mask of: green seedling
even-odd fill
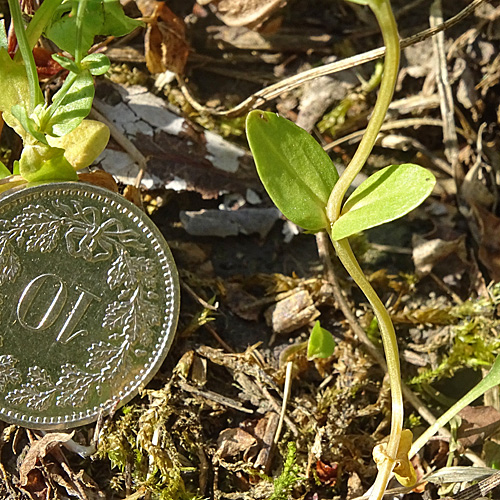
[[[23,139],[23,149],[19,161],[14,163],[14,172],[10,172],[4,165],[0,163],[0,193],[14,187],[32,182],[77,181],[77,170],[89,166],[103,150],[107,144],[110,134],[108,127],[101,123],[87,119],[94,97],[94,76],[104,74],[110,67],[109,59],[103,54],[87,54],[96,35],[109,35],[120,36],[128,33],[142,24],[124,15],[118,0],[46,0],[35,13],[26,29],[18,0],[8,0],[10,12],[18,43],[19,49],[12,60],[7,51],[7,39],[4,23],[0,24],[0,111],[6,124],[15,130]],[[52,56],[68,73],[62,86],[49,103],[45,102],[40,88],[32,49],[43,33],[68,54]]]
[[[389,314],[362,271],[352,251],[347,238],[356,233],[385,223],[403,216],[423,202],[430,195],[435,183],[434,175],[423,168],[415,164],[391,165],[377,172],[360,185],[344,203],[345,194],[369,157],[393,96],[399,65],[400,49],[398,32],[389,0],[348,0],[370,7],[375,15],[382,32],[386,49],[384,69],[377,101],[366,131],[352,160],[340,178],[329,158],[317,142],[307,133],[290,122],[272,113],[255,110],[247,116],[247,136],[260,177],[271,198],[284,215],[298,225],[311,232],[327,231],[338,256],[348,272],[364,293],[372,306],[378,321],[386,357],[391,388],[392,409],[391,430],[388,442],[377,448],[376,459],[379,472],[371,493],[371,500],[381,499],[393,470],[406,486],[416,479],[408,460],[412,432],[403,429],[403,406],[399,358],[396,335]]]
[[[333,354],[336,344],[331,333],[327,330],[321,327],[320,322],[316,321],[311,332],[307,346],[307,359],[312,360],[318,358],[328,358]]]

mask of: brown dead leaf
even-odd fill
[[[254,463],[254,467],[262,469],[266,474],[269,472],[271,465],[273,456],[274,444],[274,440],[279,421],[279,417],[277,413],[273,412],[268,412],[264,418],[260,419],[255,427],[254,435],[258,438],[261,445],[261,449],[258,453]]]
[[[195,354],[191,368],[191,373],[190,378],[198,387],[202,387],[206,384],[207,380],[207,360],[196,355]]]
[[[396,323],[443,325],[448,325],[457,320],[450,312],[450,308],[442,307],[417,308],[419,309],[399,311],[392,316],[392,320]]]
[[[143,206],[140,190],[134,186],[131,185],[127,185],[124,190],[123,195],[126,199],[141,209],[144,210],[144,204]]]
[[[48,500],[51,495],[51,487],[47,483],[41,471],[36,469],[34,469],[28,473],[27,482],[25,486],[21,486],[21,489],[33,500]]]
[[[253,161],[248,153],[241,147],[227,141],[211,131],[204,131],[182,116],[180,112],[174,112],[167,108],[164,100],[150,92],[146,87],[138,86],[125,87],[102,81],[98,86],[99,95],[107,97],[99,103],[99,112],[111,119],[115,124],[148,160],[148,167],[143,178],[143,185],[152,190],[167,188],[174,191],[196,191],[205,199],[219,198],[221,192],[244,193],[248,188],[258,192],[261,188]],[[132,156],[127,153],[107,147],[101,156],[100,163],[104,169],[125,184],[131,184],[140,172],[140,168]]]
[[[494,281],[500,281],[500,218],[495,215],[488,210],[476,204],[472,204],[471,206],[479,228],[480,235],[479,250],[478,255],[479,259],[488,270],[490,274],[490,278]]]
[[[320,460],[317,460],[316,465],[316,471],[319,481],[324,484],[332,486],[336,483],[337,477],[338,464],[334,463],[332,466]]]
[[[69,434],[65,433],[49,433],[39,440],[33,443],[27,453],[19,469],[19,476],[21,488],[33,499],[37,500],[46,499],[50,496],[51,487],[46,481],[42,472],[39,468],[40,461],[50,453],[53,448],[71,439],[74,433]]]
[[[19,469],[20,481],[23,486],[27,484],[28,480],[28,473],[34,469],[35,469],[37,463],[42,459],[55,447],[62,443],[69,441],[73,437],[74,433],[69,434],[65,433],[49,433],[39,440],[33,443],[27,453]]]
[[[463,421],[459,428],[457,438],[464,447],[469,447],[481,445],[485,439],[497,431],[500,427],[500,412],[494,408],[489,406],[478,406],[476,407],[468,406],[461,410],[458,414]]]
[[[78,489],[65,476],[61,471],[57,471],[49,470],[48,475],[52,483],[65,490],[68,495],[74,497],[78,498],[79,494]]]
[[[426,471],[422,463],[421,458],[417,453],[411,460],[412,465],[417,477],[417,485],[411,490],[415,493],[422,495],[426,489],[428,483],[424,480],[425,474],[426,476]]]
[[[179,375],[183,378],[187,379],[192,366],[194,357],[195,355],[194,351],[191,350],[184,353],[181,358],[178,362],[173,371],[174,374]]]
[[[426,452],[430,458],[429,462],[434,468],[438,469],[445,466],[446,464],[449,452],[449,443],[445,441],[439,439],[429,441],[426,447]]]
[[[151,73],[161,73],[168,70],[180,75],[184,74],[184,69],[189,53],[189,46],[186,40],[184,23],[182,19],[174,14],[163,2],[157,2],[154,12],[148,24],[145,36],[145,54],[147,67]]]
[[[58,73],[64,69],[52,58],[52,52],[42,47],[33,47],[33,54],[39,79],[43,80],[54,77]]]
[[[257,445],[257,439],[247,432],[239,428],[230,428],[222,431],[219,435],[217,442],[218,448],[217,452],[221,458],[231,458],[243,453],[247,452],[252,448]]]
[[[225,302],[233,313],[248,321],[258,321],[263,307],[262,301],[258,301],[257,298],[244,290],[241,284],[237,283],[228,283],[227,286]]]
[[[266,311],[265,315],[267,323],[273,328],[274,332],[283,334],[292,332],[302,327],[307,325],[319,317],[320,313],[314,305],[311,295],[307,290],[300,290],[279,302]]]
[[[488,186],[486,180],[489,177],[479,163],[474,163],[469,169],[460,188],[460,194],[469,205],[478,205],[486,209],[491,208],[495,202],[495,196],[490,186]]]
[[[257,26],[268,18],[275,11],[285,5],[287,0],[203,0],[196,0],[202,5],[210,3],[210,5],[220,19],[228,26]]]
[[[78,177],[80,181],[92,184],[101,187],[105,188],[115,193],[118,193],[118,186],[112,175],[102,170],[96,170],[91,172],[85,173],[79,173]]]

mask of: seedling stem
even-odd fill
[[[370,155],[392,99],[398,73],[400,54],[400,45],[398,31],[389,0],[373,0],[368,3],[375,15],[381,29],[386,51],[383,75],[376,104],[365,133],[354,156],[330,194],[327,207],[327,216],[332,223],[338,219],[345,194],[357,175],[362,169]]]
[[[369,500],[382,499],[388,480],[396,462],[403,426],[404,415],[399,357],[396,335],[388,312],[362,271],[353,253],[347,238],[336,241],[331,239],[339,259],[370,302],[378,321],[385,352],[391,391],[392,410],[391,415],[391,432],[385,451],[387,458],[379,467],[379,471]],[[347,190],[363,167],[370,155],[392,99],[399,68],[400,48],[398,31],[389,0],[374,0],[367,2],[375,15],[381,29],[386,49],[384,69],[378,97],[366,131],[354,156],[334,187],[329,198],[327,208],[327,217],[332,225],[340,216],[342,203]]]
[[[386,47],[386,58],[378,97],[366,132],[353,158],[340,178],[330,159],[318,143],[301,128],[270,112],[252,111],[247,118],[247,134],[259,175],[271,198],[285,216],[305,229],[314,232],[327,230],[337,254],[349,274],[363,292],[372,306],[378,321],[386,357],[392,397],[391,431],[387,444],[381,443],[373,452],[379,471],[370,496],[370,500],[381,500],[392,471],[405,487],[415,483],[416,477],[408,458],[412,437],[411,431],[403,429],[403,404],[398,347],[394,328],[388,312],[365,276],[350,247],[348,240],[349,236],[396,219],[403,216],[418,206],[431,192],[435,183],[434,175],[422,167],[412,164],[390,165],[374,173],[357,188],[344,204],[344,196],[371,153],[392,98],[397,79],[400,54],[399,36],[389,0],[348,0],[363,5],[368,5],[373,11],[381,29]],[[328,355],[328,349],[312,334],[310,341],[311,351]]]

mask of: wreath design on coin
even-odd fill
[[[110,216],[106,208],[102,210],[73,201],[71,206],[54,200],[50,209],[37,204],[31,204],[23,208],[22,213],[9,221],[0,219],[0,287],[4,282],[16,280],[21,270],[21,261],[16,252],[16,248],[23,248],[28,252],[50,253],[63,242],[69,255],[92,263],[111,260],[106,279],[107,287],[117,293],[117,300],[107,305],[101,325],[110,332],[109,341],[94,343],[87,349],[89,356],[84,366],[69,364],[63,365],[58,379],[54,380],[46,370],[38,366],[30,367],[23,384],[19,388],[6,393],[5,400],[15,406],[22,406],[41,411],[54,404],[60,407],[77,406],[87,401],[91,390],[99,391],[102,385],[127,369],[132,349],[139,345],[148,346],[152,341],[151,328],[161,323],[161,311],[155,301],[158,297],[155,291],[158,281],[152,260],[142,256],[133,255],[131,251],[142,253],[147,249],[139,240],[139,234],[131,229],[125,229],[120,221]],[[22,381],[22,375],[16,367],[17,359],[9,354],[1,354],[0,359],[0,393],[4,392],[8,385]],[[146,352],[137,348],[133,351],[136,356],[143,356]]]

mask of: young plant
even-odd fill
[[[111,35],[120,36],[129,32],[141,23],[125,16],[118,0],[46,0],[36,12],[26,30],[18,0],[8,0],[10,11],[19,49],[13,60],[9,55],[4,23],[0,24],[0,110],[4,121],[20,135],[23,141],[23,150],[19,161],[14,163],[14,172],[10,172],[4,165],[0,163],[0,193],[10,188],[31,182],[78,181],[76,171],[91,164],[104,149],[109,139],[109,129],[102,123],[85,119],[90,111],[94,95],[93,76],[105,74],[111,64],[104,54],[87,54],[96,35]],[[68,72],[65,81],[50,103],[45,102],[40,87],[32,51],[42,32],[71,56],[53,55],[54,59]]]
[[[247,117],[247,135],[260,178],[273,201],[286,217],[310,232],[327,231],[337,254],[347,271],[362,290],[372,306],[379,324],[387,362],[391,389],[392,408],[391,431],[388,442],[376,449],[376,460],[379,472],[370,499],[381,499],[392,471],[406,486],[416,479],[407,457],[412,438],[410,431],[403,431],[403,406],[399,358],[396,335],[389,314],[362,271],[351,249],[347,238],[356,233],[402,217],[423,202],[431,192],[435,183],[432,173],[415,164],[391,165],[377,172],[359,186],[344,203],[344,196],[371,153],[393,95],[399,66],[400,49],[398,32],[389,0],[347,0],[371,7],[381,29],[386,47],[385,63],[378,98],[366,131],[354,156],[340,178],[328,156],[312,137],[294,124],[272,113],[254,110]]]

